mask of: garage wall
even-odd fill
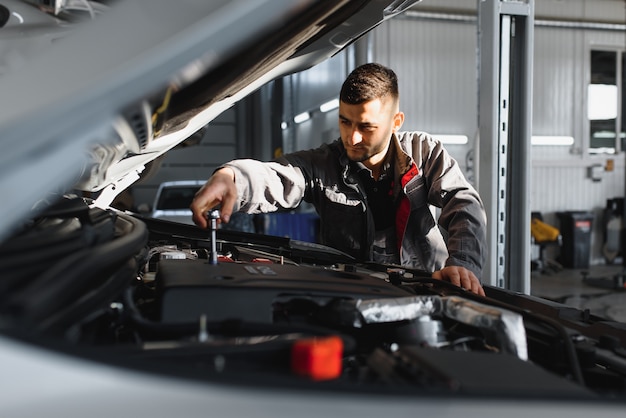
[[[401,107],[406,117],[403,130],[423,130],[433,134],[467,135],[470,142],[466,145],[449,145],[448,149],[466,171],[477,130],[477,76],[475,59],[476,49],[476,23],[453,24],[431,21],[416,21],[412,19],[397,19],[391,24],[384,24],[371,33],[369,41],[373,60],[393,68],[399,78]],[[354,67],[354,49],[348,49],[322,64],[285,79],[286,86],[285,95],[288,127],[284,131],[284,148],[286,152],[315,147],[339,137],[337,110],[322,114],[317,109],[323,102],[337,97],[343,80]],[[298,124],[292,123],[292,117],[304,111],[311,111],[311,120]]]
[[[447,145],[447,149],[458,161],[467,174],[468,167],[466,161],[470,156],[477,133],[478,122],[477,115],[477,74],[476,57],[477,39],[475,22],[453,21],[401,18],[384,24],[372,34],[374,55],[374,60],[390,67],[397,73],[400,85],[401,107],[405,114],[404,130],[422,130],[432,134],[463,135],[467,136],[469,141],[467,145]]]
[[[338,97],[342,82],[349,72],[351,68],[348,63],[350,52],[341,52],[330,59],[308,70],[284,78],[284,93],[285,111],[284,120],[287,125],[283,132],[283,147],[285,153],[317,147],[323,143],[331,142],[339,137],[338,122],[338,113],[336,109],[323,114],[319,109],[320,105]],[[303,112],[310,112],[311,119],[302,123],[293,123],[293,117]]]
[[[626,33],[613,30],[593,30],[582,27],[551,27],[538,23],[535,30],[533,121],[533,135],[570,136],[574,138],[573,146],[532,146],[531,211],[542,211],[546,220],[558,226],[557,212],[571,210],[592,212],[596,216],[592,247],[592,264],[604,262],[600,250],[603,239],[602,212],[607,200],[624,195],[624,154],[596,156],[587,154],[586,85],[589,75],[589,49],[600,45],[626,49]],[[478,123],[477,41],[475,11],[475,2],[456,0],[435,1],[425,0],[417,8],[419,13],[384,23],[370,34],[373,59],[393,68],[398,73],[401,90],[401,106],[407,117],[404,128],[422,130],[435,134],[460,134],[469,137],[468,145],[448,145],[447,149],[457,159],[469,178],[473,180],[474,146]],[[535,0],[536,20],[591,22],[626,21],[626,4],[620,0]],[[336,138],[336,114],[329,113],[293,129],[286,134],[286,150],[309,148]],[[336,57],[337,62],[325,68],[314,68],[298,79],[297,88],[304,88],[307,79],[327,79],[326,88],[315,85],[327,93],[338,86],[352,66],[345,66],[350,56]],[[592,181],[587,174],[591,165],[612,166],[614,170],[603,172],[601,181]],[[297,98],[293,105],[299,111],[311,104],[299,107]],[[328,72],[334,72],[335,78],[327,78]]]
[[[150,173],[142,177],[141,181],[132,186],[132,192],[136,206],[143,204],[152,205],[159,183],[166,181],[207,179],[216,168],[223,163],[232,159],[238,157],[237,146],[237,116],[238,108],[234,107],[226,111],[208,125],[198,138],[185,141],[196,143],[187,147],[184,143],[165,154],[163,158],[155,162],[156,166],[152,168]]]
[[[603,240],[603,212],[607,199],[624,196],[625,184],[624,153],[617,155],[591,155],[587,154],[586,85],[589,78],[589,51],[592,47],[605,46],[626,49],[626,32],[611,30],[593,30],[583,27],[546,27],[538,23],[535,29],[533,108],[533,135],[570,136],[575,139],[572,147],[532,146],[531,210],[544,213],[546,220],[558,226],[557,211],[584,211],[593,213],[596,220],[592,237],[592,265],[604,262],[601,252]],[[402,106],[408,117],[406,128],[422,129],[433,133],[464,134],[471,139],[467,146],[446,146],[463,167],[470,179],[473,173],[464,160],[472,157],[473,139],[477,128],[476,24],[463,19],[464,15],[450,14],[448,19],[445,15],[431,20],[427,18],[405,18],[386,23],[374,32],[376,60],[396,69],[402,84]],[[621,15],[626,19],[626,3],[613,1],[586,2],[582,1],[568,1],[566,17],[570,19],[605,22]],[[565,8],[563,1],[536,0],[538,20],[542,17],[558,21]],[[587,172],[592,165],[614,168],[602,173],[601,181],[592,181]]]
[[[535,55],[533,117],[533,135],[543,135],[572,136],[575,144],[570,147],[542,147],[536,146],[532,148],[531,203],[532,210],[543,212],[548,222],[558,225],[557,211],[582,211],[594,213],[595,223],[592,238],[592,264],[605,262],[600,252],[603,242],[603,213],[607,200],[624,196],[626,174],[624,170],[625,154],[611,155],[589,155],[587,151],[589,125],[587,119],[586,88],[589,78],[589,52],[592,47],[613,47],[626,50],[626,33],[612,30],[594,30],[582,28],[569,28],[535,27]],[[588,174],[589,168],[595,165],[606,167],[614,166],[611,171],[602,171],[601,181],[593,181]]]

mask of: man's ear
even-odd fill
[[[402,112],[398,112],[394,115],[393,119],[393,123],[392,127],[394,133],[398,131],[402,126],[404,121],[404,113]]]

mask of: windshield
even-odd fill
[[[188,209],[192,201],[195,194],[198,190],[200,186],[174,186],[172,187],[167,187],[162,189],[155,209],[165,210],[184,209]]]

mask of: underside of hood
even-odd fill
[[[5,72],[0,78],[0,141],[3,151],[0,161],[0,195],[11,197],[1,209],[0,239],[17,223],[32,216],[32,211],[47,206],[51,195],[74,189],[100,193],[100,205],[108,205],[118,193],[137,180],[145,165],[192,135],[233,104],[272,79],[309,67],[331,56],[383,21],[405,10],[418,1],[346,0],[333,2],[304,0],[293,2],[250,0],[209,2],[188,0],[183,2],[128,0],[115,3],[94,18],[76,23],[58,20],[63,35],[35,54],[24,56],[25,64],[17,70]],[[0,32],[10,42],[35,27],[10,19]],[[9,12],[25,2],[4,2]]]

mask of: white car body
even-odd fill
[[[196,192],[204,183],[204,181],[198,180],[180,180],[164,182],[160,184],[155,197],[151,217],[158,219],[187,224],[193,224],[191,217],[192,215],[189,206]]]

